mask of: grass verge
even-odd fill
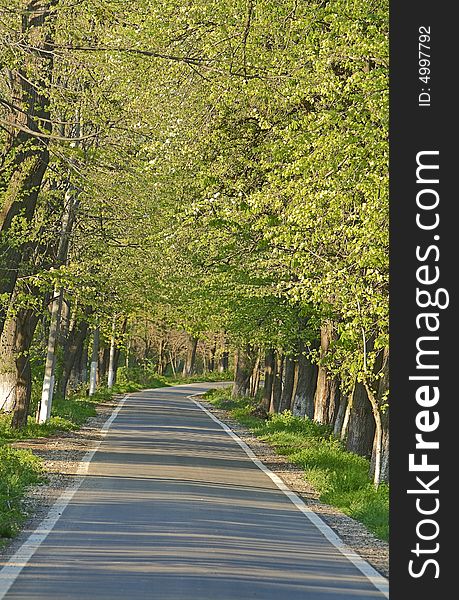
[[[277,453],[288,457],[289,461],[303,469],[306,478],[318,492],[320,501],[334,506],[363,524],[380,539],[387,541],[389,532],[389,487],[383,483],[376,491],[369,477],[369,463],[367,459],[346,451],[342,443],[333,436],[329,427],[318,424],[308,419],[295,417],[289,412],[273,416],[267,420],[251,415],[255,405],[253,399],[247,398],[232,399],[230,389],[209,390],[203,397],[217,408],[229,411],[232,417],[250,429],[257,437],[273,446]]]
[[[0,450],[0,548],[6,544],[7,540],[16,534],[26,515],[22,507],[22,498],[28,486],[38,483],[43,480],[41,461],[29,451],[13,449],[7,445],[1,445]]]

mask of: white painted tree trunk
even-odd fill
[[[15,319],[12,315],[8,315],[6,319],[3,331],[0,337],[0,410],[11,413],[14,409],[16,398],[16,389],[17,377],[14,352]]]
[[[63,297],[63,289],[55,287],[53,297],[47,353],[41,400],[37,417],[38,423],[44,423],[48,421],[50,416],[52,404],[54,387],[57,341],[62,311]],[[71,184],[65,192],[64,201],[64,208],[61,225],[59,244],[57,254],[57,265],[60,266],[66,263],[70,237],[79,202],[77,192]]]
[[[62,289],[55,288],[53,296],[49,334],[44,376],[40,406],[37,420],[40,424],[48,421],[50,417],[53,397],[54,385],[54,375],[56,359],[56,354],[57,340],[60,322],[60,318],[62,307],[62,303],[63,293]]]
[[[115,342],[116,324],[116,316],[114,316],[112,326],[112,334],[111,338],[109,360],[108,377],[108,381],[107,385],[110,390],[113,387],[115,379],[115,356],[116,346]]]
[[[93,335],[93,344],[91,361],[90,372],[90,379],[89,396],[93,396],[96,390],[97,380],[98,358],[99,346],[99,342],[100,334],[99,327],[95,327]]]

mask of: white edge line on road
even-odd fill
[[[79,478],[63,492],[50,509],[47,515],[41,522],[35,530],[8,561],[0,571],[0,600],[4,598],[7,593],[22,570],[28,563],[34,554],[55,526],[62,513],[73,497],[81,485],[88,472],[90,463],[101,444],[110,427],[128,398],[126,395],[114,410],[101,429],[102,436],[93,449],[87,452],[79,464],[77,471],[75,476]]]
[[[222,427],[227,434],[236,441],[258,468],[264,472],[289,499],[320,531],[341,553],[359,569],[386,598],[389,598],[389,583],[387,579],[379,573],[366,561],[354,551],[346,545],[330,527],[323,521],[319,515],[309,508],[299,496],[288,488],[281,478],[274,473],[259,460],[247,444],[224,423],[216,417],[190,394],[189,398],[214,421]],[[195,394],[199,396],[203,394]]]

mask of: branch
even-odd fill
[[[78,138],[72,137],[68,137],[51,134],[47,134],[41,133],[37,131],[32,130],[27,127],[20,125],[16,123],[5,120],[0,117],[0,124],[1,124],[7,127],[12,127],[24,132],[34,137],[42,139],[46,139],[67,142],[78,142],[83,141],[88,139],[92,139],[98,135],[96,133],[83,136]]]

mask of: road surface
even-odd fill
[[[146,391],[129,395],[90,464],[88,474],[49,534],[3,596],[7,600],[249,600],[379,600],[385,597],[357,567],[337,549],[250,458],[232,438],[187,396],[209,389],[213,384],[195,384]]]

